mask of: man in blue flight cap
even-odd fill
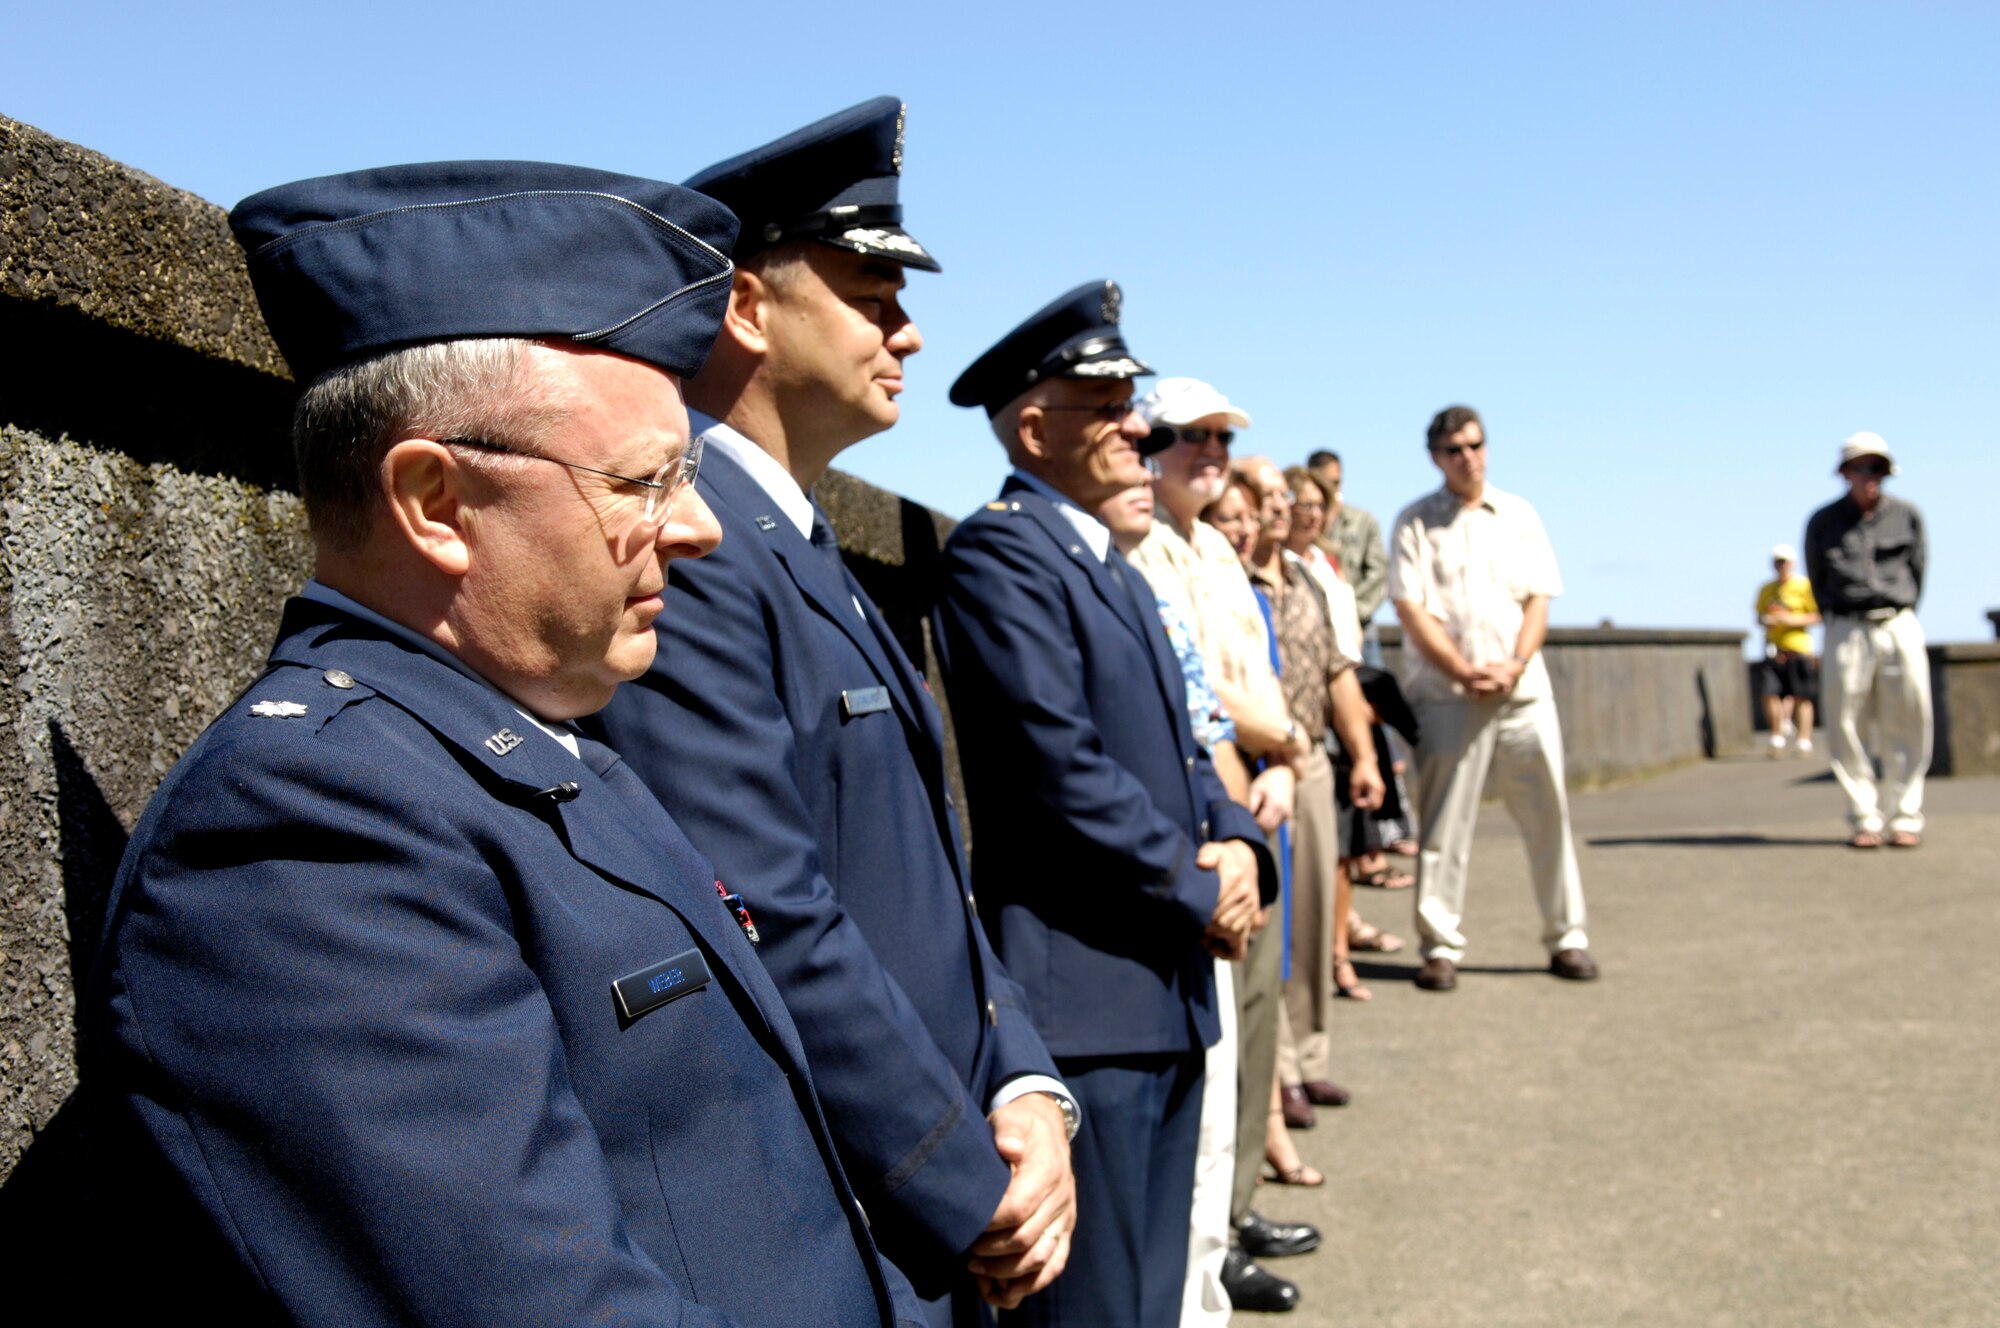
[[[1113,495],[1149,479],[1140,449],[1149,429],[1132,408],[1132,378],[1152,372],[1128,351],[1119,329],[1120,289],[1106,280],[1077,287],[1031,317],[978,359],[950,389],[954,404],[984,407],[1015,469],[998,499],[960,524],[946,546],[940,624],[949,691],[975,823],[974,875],[997,950],[1026,988],[1031,1016],[1082,1108],[1082,1127],[1073,1143],[1079,1212],[1066,1275],[1022,1306],[1022,1321],[1102,1327],[1176,1325],[1181,1311],[1205,1048],[1220,1036],[1211,956],[1241,957],[1258,908],[1276,897],[1277,874],[1254,818],[1230,799],[1188,727],[1183,680],[1148,587],[1091,513]]]
[[[668,561],[713,551],[718,527],[692,485],[698,462],[678,384],[701,367],[727,303],[734,219],[718,203],[673,185],[559,165],[477,162],[391,168],[296,183],[252,197],[231,213],[268,323],[302,385],[293,439],[314,540],[315,576],[288,606],[267,669],[171,771],[136,828],[113,891],[87,1003],[86,1076],[112,1140],[132,1283],[230,1322],[687,1325],[914,1322],[918,1310],[903,1280],[880,1261],[819,1113],[796,1029],[753,950],[755,921],[615,755],[571,727],[652,661]]]
[[[1011,1305],[1060,1273],[1073,1220],[1066,1123],[1076,1109],[978,922],[946,774],[942,724],[921,677],[879,610],[846,567],[812,489],[838,453],[897,422],[904,363],[922,341],[901,300],[907,271],[939,266],[903,227],[899,191],[905,109],[895,97],[878,97],[701,172],[687,183],[731,207],[743,222],[728,310],[714,352],[686,391],[706,460],[697,488],[723,528],[723,544],[709,559],[675,565],[653,666],[602,713],[603,733],[750,905],[764,939],[759,951],[799,1025],[829,1122],[884,1252],[925,1295],[938,1328],[988,1322],[980,1295]]]

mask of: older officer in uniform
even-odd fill
[[[692,484],[698,460],[677,384],[702,365],[728,300],[733,220],[721,205],[671,185],[571,167],[483,162],[392,168],[293,184],[250,198],[232,214],[268,323],[305,389],[294,440],[315,544],[316,576],[288,607],[266,673],[189,749],[137,825],[114,890],[87,1007],[87,1074],[117,1157],[122,1274],[222,1321],[366,1324],[761,1324],[917,1322],[908,1286],[879,1260],[818,1108],[795,1027],[753,950],[754,921],[617,757],[568,726],[652,662],[667,561],[713,550],[718,529]]]
[[[902,227],[898,191],[904,107],[882,96],[702,172],[687,183],[734,209],[743,224],[731,302],[715,351],[687,390],[706,461],[697,487],[725,532],[717,553],[673,569],[653,666],[603,713],[604,733],[750,906],[763,937],[760,953],[798,1022],[827,1115],[884,1251],[930,1299],[935,1324],[986,1322],[973,1266],[996,1301],[1013,1303],[1060,1272],[1074,1215],[1065,1120],[1075,1109],[977,919],[945,772],[941,720],[925,686],[878,610],[845,567],[812,488],[837,453],[896,422],[904,361],[922,342],[900,299],[907,269],[939,266]]]
[[[1015,469],[998,500],[960,525],[947,544],[940,614],[950,693],[976,825],[974,874],[997,948],[1026,988],[1032,1018],[1082,1105],[1082,1128],[1074,1141],[1079,1213],[1067,1273],[1047,1291],[1024,1302],[1022,1320],[1108,1327],[1178,1323],[1187,1248],[1204,1051],[1219,1035],[1211,955],[1241,956],[1258,905],[1276,896],[1276,872],[1253,817],[1228,797],[1189,729],[1182,678],[1146,582],[1111,545],[1110,531],[1089,513],[1114,494],[1148,479],[1138,446],[1149,430],[1131,406],[1132,378],[1150,371],[1128,352],[1118,330],[1119,290],[1112,282],[1091,282],[1046,306],[981,356],[951,388],[954,404],[984,407]]]

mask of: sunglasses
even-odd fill
[[[1191,442],[1196,446],[1200,446],[1212,438],[1225,448],[1236,441],[1236,430],[1232,428],[1201,428],[1197,425],[1190,428],[1177,428],[1171,424],[1157,424],[1148,440],[1157,452],[1162,448],[1169,448],[1178,442]]]
[[[1456,459],[1467,453],[1477,453],[1483,450],[1486,442],[1482,441],[1460,444],[1442,445],[1432,449],[1434,453],[1452,459]]]
[[[1884,461],[1856,461],[1849,464],[1846,469],[1851,473],[1858,476],[1880,478],[1890,474],[1890,466]]]

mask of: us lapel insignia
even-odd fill
[[[776,521],[770,515],[760,515],[754,518],[756,524],[760,531],[769,532],[776,528]]]
[[[523,743],[524,739],[510,728],[503,728],[485,740],[485,745],[497,756],[505,756]]]

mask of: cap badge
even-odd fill
[[[1102,300],[1101,311],[1103,321],[1107,324],[1115,325],[1119,322],[1122,305],[1122,292],[1115,281],[1106,281]]]
[[[896,136],[892,156],[892,168],[899,175],[903,166],[905,125],[907,110],[906,104],[899,106],[896,123]]]

